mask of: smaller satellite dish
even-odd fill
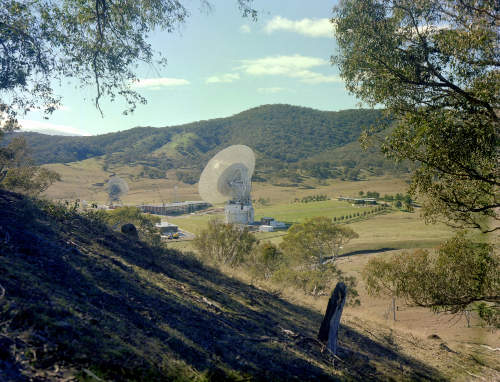
[[[255,157],[253,152],[248,146],[242,145],[233,145],[219,152],[207,163],[200,177],[199,184],[199,193],[203,200],[213,204],[220,203],[227,201],[232,201],[240,203],[248,203],[250,198],[251,184],[251,179],[255,165]]]
[[[109,180],[107,184],[107,191],[109,198],[111,202],[116,202],[120,201],[121,197],[127,194],[129,190],[129,188],[125,180],[117,176],[112,176]]]

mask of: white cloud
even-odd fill
[[[144,79],[140,79],[131,85],[134,88],[142,88],[152,90],[159,90],[164,87],[178,86],[182,86],[190,84],[188,80],[176,78],[146,78]]]
[[[228,73],[218,76],[211,76],[207,78],[205,82],[208,83],[230,83],[240,79],[240,75],[237,73]]]
[[[267,23],[264,29],[267,33],[271,33],[275,31],[289,31],[312,37],[333,37],[333,26],[329,19],[325,18],[317,19],[312,19],[306,18],[296,21],[287,19],[280,16],[276,16]]]
[[[275,56],[249,60],[243,60],[240,69],[241,69],[248,74],[253,75],[282,75],[293,76],[295,72],[306,70],[314,67],[326,65],[328,62],[320,58],[303,56],[298,54],[291,56]]]
[[[267,88],[259,88],[256,90],[260,93],[267,94],[273,94],[287,90],[286,88],[278,87],[269,87]]]
[[[300,81],[311,84],[328,83],[343,82],[343,81],[339,76],[335,75],[324,75],[320,73],[309,71],[304,71],[303,73],[297,74],[302,76]]]
[[[269,75],[279,75],[298,79],[302,82],[313,84],[337,82],[342,82],[338,76],[330,75],[325,75],[312,71],[311,69],[322,66],[328,65],[328,61],[315,57],[310,57],[299,55],[291,56],[274,56],[251,60],[243,60],[239,69],[247,74],[256,76]]]
[[[245,24],[240,26],[240,32],[245,33],[250,33],[251,31],[251,29],[249,25]]]
[[[42,121],[28,120],[20,119],[19,123],[21,127],[21,131],[30,131],[37,132],[50,135],[65,135],[88,136],[92,134],[80,130],[71,126],[65,125],[55,124],[47,122]]]

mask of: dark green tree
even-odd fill
[[[386,260],[375,258],[369,261],[363,272],[368,292],[374,295],[385,293],[395,297],[405,298],[410,304],[431,308],[435,311],[448,311],[454,313],[461,312],[467,309],[475,309],[485,321],[496,326],[500,326],[500,257],[494,253],[493,246],[485,243],[474,243],[462,232],[442,244],[435,253],[424,250],[418,250],[412,253],[406,252],[394,256]]]

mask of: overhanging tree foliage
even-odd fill
[[[137,103],[145,103],[145,99],[130,87],[137,78],[135,71],[140,62],[151,64],[155,59],[155,53],[147,38],[155,30],[172,31],[190,15],[184,0],[34,0],[30,1],[14,0],[1,0],[0,5],[0,128],[10,130],[17,126],[16,116],[34,108],[41,108],[47,113],[55,111],[61,99],[53,92],[53,84],[69,77],[82,86],[92,86],[96,88],[95,104],[98,109],[103,96],[113,100],[118,96],[123,97],[129,106],[125,113],[133,111]],[[256,12],[251,7],[252,0],[236,0],[244,16],[256,17]],[[163,65],[167,62],[160,57],[159,63]],[[201,0],[202,5],[209,1]]]
[[[343,0],[336,9],[334,19],[339,52],[332,60],[337,63],[348,90],[370,105],[383,105],[398,122],[393,134],[383,143],[383,150],[388,156],[398,160],[409,159],[419,165],[413,176],[411,191],[423,201],[425,216],[428,220],[442,219],[453,226],[481,228],[484,232],[499,229],[499,159],[500,61],[499,36],[500,9],[497,1],[471,0]]]

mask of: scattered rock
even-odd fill
[[[138,233],[136,228],[133,224],[129,223],[122,225],[121,230],[121,232],[128,236],[132,238],[138,238]]]
[[[432,334],[428,336],[428,339],[432,339],[437,340],[442,339],[436,334]]]
[[[453,353],[458,354],[458,353],[447,346],[444,342],[440,344],[440,348],[445,351]]]

